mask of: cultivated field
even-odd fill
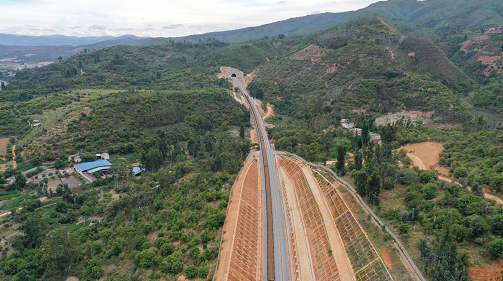
[[[9,138],[0,138],[0,155],[2,155],[2,156],[6,154],[6,152],[7,146],[9,142]]]

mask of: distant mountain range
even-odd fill
[[[75,46],[82,45],[87,45],[109,40],[133,39],[138,40],[143,38],[132,35],[124,35],[119,37],[107,36],[85,37],[67,36],[61,35],[39,36],[13,35],[14,34],[0,34],[0,41],[2,45],[30,46],[43,46],[47,45],[58,46],[71,45]]]
[[[5,34],[0,34],[0,58],[30,54],[30,59],[35,61],[54,60],[60,55],[64,58],[80,52],[85,48],[89,50],[106,48],[117,45],[145,46],[164,43],[170,40],[196,42],[205,38],[213,38],[232,43],[261,38],[266,36],[270,37],[282,34],[287,36],[313,33],[348,21],[355,18],[370,14],[378,14],[390,21],[402,21],[414,24],[413,31],[418,27],[425,27],[433,31],[439,36],[446,36],[468,28],[496,26],[503,23],[503,1],[497,0],[431,0],[427,1],[407,0],[389,0],[375,3],[361,10],[338,13],[325,13],[293,18],[259,26],[227,31],[168,38],[144,38],[131,35],[116,37],[105,36],[101,37],[75,37],[58,35],[48,36],[25,36]],[[33,48],[33,46],[45,46],[42,48]],[[8,47],[13,45],[17,48]]]

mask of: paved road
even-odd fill
[[[274,155],[268,138],[263,119],[259,114],[256,119],[258,122],[256,126],[258,137],[262,136],[264,140],[263,148],[259,140],[260,149],[266,152],[270,181],[272,207],[274,252],[274,264],[275,280],[279,281],[283,281],[289,280],[289,271],[287,258],[284,215],[282,209],[282,201],[279,187],[279,183]],[[256,110],[255,112],[259,112],[258,107],[248,94],[241,78],[240,77],[232,78],[242,94]],[[267,267],[263,267],[264,276],[264,280],[267,280]],[[263,263],[267,266],[267,260]],[[268,237],[266,232],[264,237]],[[264,249],[268,249],[266,244]],[[265,217],[264,219],[265,223],[267,220]]]

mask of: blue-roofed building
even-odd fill
[[[144,171],[145,171],[145,170],[139,167],[133,167],[132,171],[134,176],[136,176],[140,174]]]
[[[95,161],[89,162],[85,162],[74,166],[75,170],[80,173],[82,173],[86,172],[90,174],[94,172],[106,171],[110,170],[112,165],[109,161],[105,160],[97,160]]]

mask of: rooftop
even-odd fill
[[[105,160],[97,160],[90,162],[85,162],[74,166],[81,171],[85,171],[96,168],[106,166],[112,166],[112,165],[109,161]]]

